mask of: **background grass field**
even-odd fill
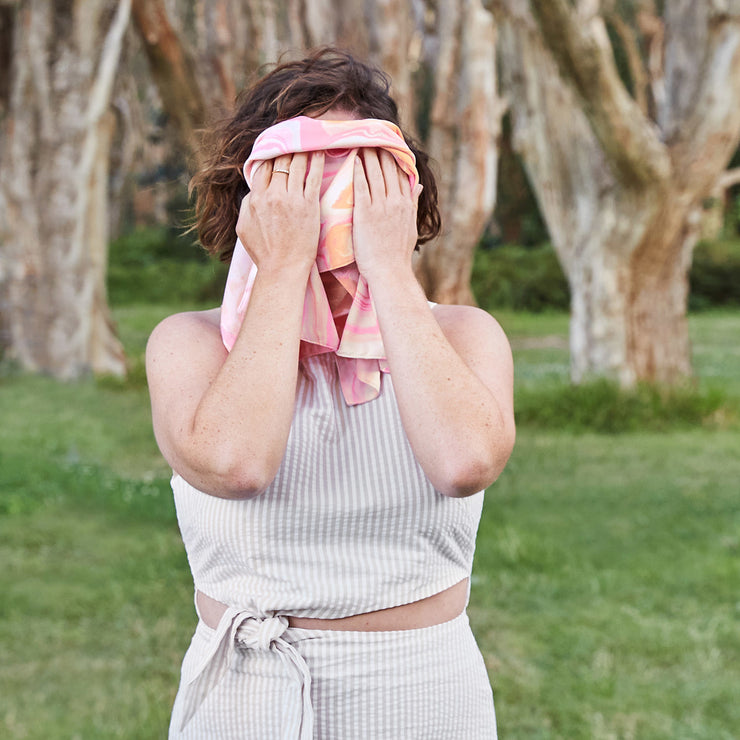
[[[615,399],[604,388],[561,402],[567,390],[567,315],[500,313],[515,350],[518,404],[545,407],[520,425],[516,450],[504,474],[488,492],[479,536],[470,615],[494,685],[501,740],[525,738],[654,738],[721,740],[740,737],[740,503],[740,428],[737,411],[740,394],[740,311],[714,311],[691,317],[698,382],[688,395],[689,414],[661,417],[645,399]],[[62,384],[5,370],[0,385],[0,738],[164,738],[181,659],[194,626],[191,582],[174,515],[166,468],[152,440],[141,357],[152,325],[177,307],[141,304],[118,308],[116,315],[133,366],[129,380]],[[616,414],[629,401],[625,419],[640,418],[641,427],[617,434],[598,433],[578,419],[595,417],[610,403]]]

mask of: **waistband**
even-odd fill
[[[198,709],[229,669],[234,654],[240,650],[252,650],[269,651],[279,656],[288,672],[293,675],[300,687],[302,706],[300,724],[286,730],[280,740],[313,740],[314,712],[311,700],[311,674],[305,659],[296,647],[299,643],[316,638],[330,639],[334,644],[402,640],[431,638],[436,639],[449,632],[451,638],[455,630],[468,624],[467,611],[463,612],[453,619],[435,625],[411,629],[368,631],[310,629],[290,626],[288,618],[282,615],[256,616],[250,612],[229,607],[211,636],[208,649],[187,685],[183,687],[184,693],[180,732],[184,730]]]
[[[213,636],[209,649],[197,669],[193,678],[184,688],[184,703],[180,731],[182,732],[213,688],[217,685],[229,668],[235,650],[248,649],[273,652],[279,655],[287,669],[294,675],[301,687],[302,711],[301,722],[295,735],[289,730],[281,740],[313,740],[314,715],[311,700],[311,675],[305,660],[294,646],[286,638],[286,632],[291,629],[286,616],[257,617],[247,612],[229,607],[223,615]]]

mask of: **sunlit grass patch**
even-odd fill
[[[736,424],[667,419],[664,426],[595,434],[592,420],[613,389],[566,407],[565,418],[580,402],[588,424],[571,432],[557,415],[568,388],[567,314],[522,315],[503,312],[498,316],[514,343],[519,414],[534,401],[551,404],[547,425],[520,421],[516,450],[501,479],[488,490],[479,534],[470,617],[494,685],[501,739],[731,740],[740,726],[737,687],[740,683],[740,506],[740,431]],[[125,383],[85,381],[66,385],[11,372],[0,378],[0,632],[0,737],[10,740],[60,738],[164,738],[181,660],[194,626],[191,580],[176,524],[167,468],[154,445],[144,378]],[[724,310],[690,317],[700,407],[716,387],[726,405],[740,395],[740,366],[735,361],[740,315]],[[146,338],[159,319],[182,308],[131,304],[114,311],[130,358],[141,369]]]
[[[740,680],[740,601],[740,512],[737,505],[740,435],[736,431],[645,433],[612,436],[523,430],[509,466],[488,492],[479,534],[470,616],[487,662],[497,698],[501,737],[584,738],[602,737],[731,739],[740,722],[740,706],[731,698]]]
[[[740,399],[729,399],[726,393],[718,387],[704,390],[689,385],[671,388],[641,384],[631,389],[621,389],[616,383],[601,379],[576,386],[560,384],[519,389],[516,400],[517,423],[536,427],[580,431],[589,430],[611,433],[644,430],[663,430],[672,428],[698,426],[727,426],[737,423],[740,410]]]
[[[65,494],[45,498],[33,509],[0,513],[0,588],[3,594],[0,609],[0,641],[3,658],[0,662],[0,736],[7,738],[164,738],[178,677],[179,663],[194,623],[188,595],[191,585],[169,498],[166,507],[139,506],[127,492],[127,482],[102,487],[112,502],[86,496],[87,484],[66,472],[62,477],[68,484]],[[38,495],[38,487],[28,489],[27,495]]]

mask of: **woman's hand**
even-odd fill
[[[417,239],[416,219],[421,185],[417,185],[412,192],[408,176],[399,168],[391,154],[385,150],[364,149],[355,161],[354,192],[353,239],[356,263],[360,272],[369,282],[377,276],[411,268],[411,258]]]
[[[316,258],[320,226],[319,197],[323,171],[324,152],[316,152],[311,157],[306,153],[285,155],[264,163],[256,170],[250,192],[243,199],[236,227],[236,232],[245,248],[260,271],[309,269]]]
[[[358,268],[369,284],[378,319],[403,426],[415,456],[427,476],[438,491],[450,496],[466,496],[481,490],[494,481],[504,467],[514,443],[513,380],[511,353],[504,333],[491,316],[470,306],[439,306],[433,313],[412,270],[411,257],[417,238],[416,221],[419,185],[412,191],[407,176],[400,171],[391,155],[384,151],[364,150],[355,170],[354,248]]]
[[[165,320],[154,331],[147,347],[147,367],[155,433],[163,455],[183,478],[205,493],[226,498],[248,498],[261,494],[274,478],[284,455],[294,413],[301,326],[306,285],[310,268],[315,261],[319,235],[319,197],[323,168],[323,154],[314,155],[309,166],[306,153],[280,157],[257,168],[251,192],[243,199],[237,226],[238,235],[258,268],[246,314],[231,353],[227,353],[221,340],[218,311],[204,314],[180,314]]]

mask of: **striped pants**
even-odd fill
[[[169,740],[204,739],[233,740],[496,740],[496,725],[492,694],[484,663],[464,613],[449,622],[421,629],[373,632],[318,630],[288,627],[285,618],[258,620],[231,611],[225,614],[217,631],[200,622],[183,662],[181,684],[173,708]]]

